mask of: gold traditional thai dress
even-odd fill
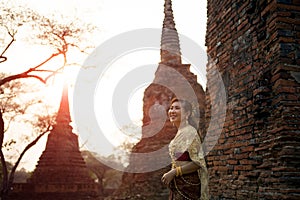
[[[175,177],[169,185],[170,193],[169,200],[185,200],[183,199],[191,200],[208,200],[208,174],[201,141],[199,136],[195,128],[190,125],[188,125],[179,129],[176,135],[169,145],[169,150],[170,156],[172,160],[172,167],[175,168],[184,164],[188,162],[193,162],[201,167],[195,172]]]

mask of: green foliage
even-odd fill
[[[31,176],[31,172],[26,171],[26,169],[22,168],[20,170],[15,172],[14,183],[25,183],[30,176]]]
[[[103,185],[105,189],[117,189],[121,186],[122,182],[122,180],[123,172],[117,170],[111,169],[110,169],[106,171],[103,178]]]
[[[8,171],[12,171],[11,170],[13,166],[10,162],[6,162],[6,164]],[[0,163],[0,180],[2,180],[3,179],[2,166]],[[1,181],[0,183],[1,185]]]

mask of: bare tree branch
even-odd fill
[[[53,54],[48,58],[44,61],[38,65],[34,67],[29,69],[26,71],[25,72],[14,75],[9,76],[0,80],[0,86],[6,83],[17,79],[28,78],[35,78],[42,82],[42,83],[46,83],[46,80],[41,77],[37,75],[30,75],[29,73],[35,72],[39,72],[41,70],[37,68],[39,68],[48,62],[55,57],[61,54],[62,53],[57,53]],[[50,70],[52,73],[56,73],[56,71],[52,71]]]
[[[8,121],[4,124],[6,124],[5,126],[4,133],[7,132],[7,131],[9,128],[12,122],[14,122],[16,118],[19,115],[17,114],[21,115],[25,113],[26,113],[27,109],[28,109],[33,105],[37,105],[35,104],[40,103],[40,101],[38,101],[34,100],[30,102],[26,102],[26,104],[22,105],[25,107],[15,109],[14,112],[15,110],[15,115],[14,115],[8,119]]]
[[[3,117],[2,110],[0,110],[0,147],[2,147],[4,139],[4,128],[5,130],[4,126],[4,122]]]
[[[6,162],[2,149],[4,137],[4,122],[2,112],[0,109],[0,146],[1,144],[0,152],[0,156],[2,167],[2,184],[1,193],[2,195],[6,187],[4,186],[7,186],[8,176],[8,172],[6,164]]]
[[[17,79],[30,78],[35,78],[42,82],[43,83],[45,83],[44,79],[43,79],[40,77],[36,75],[30,75],[26,72],[18,74],[15,75],[12,75],[1,80],[0,81],[0,86],[6,83]]]
[[[38,80],[43,83],[46,83],[50,77],[54,76],[63,70],[68,64],[68,59],[67,54],[73,46],[78,48],[83,41],[82,36],[93,31],[94,27],[86,26],[87,24],[76,18],[72,18],[69,22],[58,23],[58,21],[40,15],[29,8],[25,8],[21,6],[15,7],[9,7],[0,1],[0,8],[2,11],[0,18],[0,25],[5,27],[11,39],[5,47],[0,56],[0,63],[7,61],[7,57],[4,56],[7,51],[13,44],[17,30],[21,26],[26,26],[32,29],[32,33],[24,37],[27,39],[33,44],[33,43],[49,47],[54,50],[54,53],[38,65],[27,69],[17,74],[0,77],[0,95],[3,96],[4,92],[14,93],[14,90],[9,87],[7,89],[5,84],[18,79],[33,78]],[[3,177],[1,189],[0,199],[5,199],[13,182],[15,172],[21,160],[26,152],[37,143],[40,138],[48,132],[50,131],[51,123],[46,120],[46,118],[39,118],[38,123],[34,124],[33,130],[38,131],[47,127],[47,129],[40,134],[24,148],[17,160],[9,175],[3,151],[4,130],[4,124],[1,107],[0,110],[0,119],[3,122],[2,127],[0,122],[0,141],[1,145],[0,150]],[[47,64],[59,56],[63,56],[63,60],[60,65],[48,67]],[[6,111],[16,113],[19,111],[13,110],[15,107]],[[8,103],[14,103],[18,104],[18,102],[9,101]],[[26,119],[22,119],[22,122],[27,123]],[[22,84],[21,86],[17,88],[23,88]],[[35,130],[36,127],[40,130]],[[1,103],[6,103],[2,101]]]
[[[13,34],[12,35],[8,29],[8,33],[11,37],[11,40],[4,50],[2,52],[0,56],[0,63],[5,62],[7,59],[7,57],[3,56],[4,54],[7,50],[12,44],[15,40],[14,35],[16,33]]]
[[[25,153],[39,141],[42,136],[43,136],[51,130],[52,125],[50,123],[44,132],[43,132],[39,135],[30,143],[26,146],[20,155],[15,164],[11,170],[8,181],[8,186],[11,186],[13,184],[14,176],[16,170],[19,164]]]
[[[88,46],[83,49],[81,49],[78,45],[74,44],[70,44],[72,43],[68,44],[68,45],[76,48],[82,53],[88,54],[89,53],[85,51],[88,49],[91,49],[95,47],[93,46]]]
[[[5,158],[1,147],[0,152],[0,156],[2,167],[2,177],[3,175],[2,180],[1,195],[1,196],[7,192],[8,178],[8,171]]]

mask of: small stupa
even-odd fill
[[[71,200],[75,200],[94,199],[100,195],[100,189],[98,184],[93,180],[79,149],[78,136],[72,132],[70,110],[69,111],[68,87],[65,83],[60,104],[55,124],[49,134],[45,149],[40,157],[37,165],[32,175],[21,188],[16,188],[18,195],[16,193],[13,198],[16,199],[20,198],[33,200],[37,199],[50,200],[56,199]]]

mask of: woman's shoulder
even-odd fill
[[[182,128],[181,132],[184,134],[181,134],[188,138],[198,138],[199,135],[197,131],[193,126],[189,125],[187,126],[183,128]]]
[[[190,125],[188,125],[181,129],[181,133],[182,132],[193,134],[198,134],[197,130],[192,126]]]

